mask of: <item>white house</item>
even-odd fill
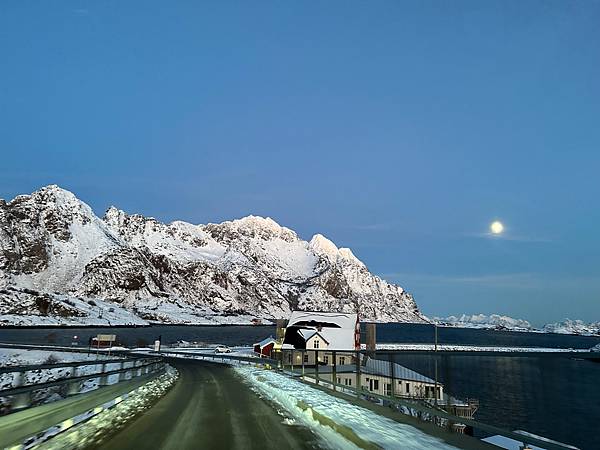
[[[314,312],[294,311],[291,315],[285,331],[284,343],[289,345],[296,349],[327,350],[360,350],[360,325],[357,313]]]

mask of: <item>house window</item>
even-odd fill
[[[379,380],[373,380],[373,384],[374,390],[378,390],[379,388]]]
[[[340,365],[345,365],[345,357],[340,357],[339,362]]]
[[[326,365],[329,363],[329,356],[327,355],[324,356],[324,361]]]
[[[387,396],[391,396],[391,387],[392,387],[391,383],[386,383],[385,386],[385,395]]]
[[[337,384],[341,384],[341,378],[339,377],[337,377]]]
[[[407,381],[406,386],[406,393],[410,393],[410,385]]]
[[[308,353],[305,353],[303,358],[304,362],[304,363],[308,363],[309,361],[309,357]]]
[[[315,339],[313,342],[313,348],[318,349],[319,347],[319,340]]]
[[[351,386],[352,386],[352,379],[348,379],[347,382],[348,380],[348,385]]]

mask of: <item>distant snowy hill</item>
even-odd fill
[[[434,319],[439,325],[466,328],[495,329],[519,331],[530,331],[534,329],[528,321],[520,319],[516,319],[506,316],[494,314],[488,316],[484,314],[466,315],[464,314],[459,317],[455,316],[451,316],[444,318],[435,317]]]
[[[566,334],[585,335],[600,335],[600,322],[594,323],[586,323],[580,320],[573,320],[567,319],[561,322],[544,325],[541,329],[533,327],[527,320],[510,318],[511,317],[494,314],[488,316],[484,314],[466,315],[464,314],[460,316],[451,316],[443,318],[434,317],[433,320],[441,326],[448,326],[464,328],[493,329],[500,330],[540,332]]]
[[[580,320],[574,320],[566,319],[565,321],[551,324],[546,324],[543,328],[544,332],[566,334],[593,335],[600,335],[600,322],[592,323],[586,323]]]
[[[308,242],[299,238],[294,231],[281,226],[271,219],[251,216],[218,224],[194,225],[184,222],[162,223],[152,218],[128,214],[112,206],[102,219],[71,193],[53,185],[41,189],[30,195],[21,195],[9,202],[0,199],[0,324],[68,324],[169,323],[249,323],[252,318],[274,319],[288,316],[292,309],[358,312],[362,320],[379,321],[426,322],[410,294],[370,273],[365,265],[348,249],[338,248],[324,236],[317,234]]]

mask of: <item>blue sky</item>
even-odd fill
[[[0,2],[0,198],[9,198],[54,182],[74,192],[101,214],[110,204],[167,221],[213,222],[254,214],[269,216],[307,238],[320,231],[341,246],[350,246],[372,271],[411,290],[425,314],[500,313],[525,318],[537,324],[568,317],[600,321],[600,26],[600,1],[238,2],[68,2]],[[487,236],[488,225],[498,218],[508,227],[502,239]]]

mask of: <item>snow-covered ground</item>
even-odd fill
[[[410,425],[399,423],[342,399],[337,398],[273,371],[269,371],[248,366],[236,366],[235,370],[246,383],[262,397],[273,402],[282,410],[280,414],[285,417],[286,422],[291,423],[297,422],[313,430],[329,447],[337,449],[366,448],[365,444],[386,449],[398,449],[400,444],[402,449],[449,449],[454,448],[438,438],[426,434]]]
[[[51,304],[53,309],[63,314],[56,314],[41,315],[38,311],[36,314],[20,313],[12,313],[9,305],[35,303],[35,296],[27,292],[7,289],[0,293],[0,311],[4,312],[0,317],[0,326],[87,326],[136,325],[148,325],[148,322],[140,318],[133,313],[113,303],[97,299],[83,299],[68,295],[56,294],[47,294],[48,300]],[[36,311],[33,307],[25,310]]]
[[[177,379],[178,373],[172,368],[168,367],[167,372],[156,379],[149,382],[131,392],[120,397],[122,401],[113,400],[91,411],[73,418],[73,425],[81,424],[64,432],[62,425],[58,425],[35,437],[34,444],[39,444],[38,449],[53,449],[57,450],[76,449],[98,446],[117,430],[123,427],[134,417],[142,413],[150,407],[154,401],[164,395]],[[51,439],[47,440],[51,436],[56,436]]]

